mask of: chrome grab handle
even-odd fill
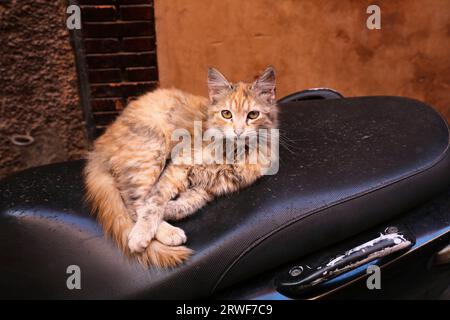
[[[361,243],[350,249],[343,251],[327,259],[322,259],[319,263],[312,266],[307,262],[290,267],[285,274],[281,275],[276,281],[277,287],[280,292],[291,291],[298,293],[305,291],[337,277],[342,274],[353,270],[376,259],[379,259],[409,248],[415,243],[405,232],[399,231],[398,227],[388,227],[385,231],[380,233],[375,237],[367,241]]]

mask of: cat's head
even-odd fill
[[[231,83],[217,70],[211,67],[208,71],[208,85],[210,102],[208,109],[208,116],[207,125],[208,129],[213,128],[220,131],[228,138],[244,137],[255,133],[259,129],[276,129],[278,124],[277,119],[278,109],[276,105],[275,92],[276,87],[275,78],[275,71],[272,67],[268,67],[253,83]]]

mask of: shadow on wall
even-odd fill
[[[299,90],[312,87],[332,87],[347,96],[374,95],[398,95],[412,97],[426,102],[436,107],[450,120],[450,2],[446,0],[420,0],[400,1],[380,0],[375,3],[381,7],[381,30],[369,30],[366,26],[367,15],[366,10],[374,1],[362,0],[347,1],[311,0],[298,1],[248,0],[202,1],[180,0],[155,0],[158,61],[161,85],[178,87],[198,94],[206,94],[205,76],[207,66],[216,66],[232,79],[237,80],[248,78],[260,71],[268,64],[274,65],[278,72],[278,93],[280,97]]]
[[[28,0],[0,2],[0,76],[0,141],[0,177],[15,171],[33,166],[83,157],[87,145],[84,125],[78,99],[77,78],[74,61],[74,57],[70,43],[68,31],[65,27],[65,1]],[[16,134],[21,135],[29,134],[35,139],[31,145],[17,146],[10,140]]]

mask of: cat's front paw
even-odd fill
[[[135,224],[130,233],[128,237],[128,246],[132,254],[133,253],[138,253],[142,252],[146,249],[153,237],[149,230],[143,226],[139,224]]]
[[[162,243],[169,246],[178,246],[184,244],[187,240],[186,234],[185,233],[181,228],[175,227],[166,222],[162,222],[159,226],[157,231],[156,234],[155,238]]]
[[[182,214],[178,205],[176,205],[176,201],[169,201],[166,205],[164,209],[164,218],[168,220],[179,220],[184,217]]]

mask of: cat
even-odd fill
[[[93,150],[89,153],[84,173],[87,199],[105,233],[111,236],[126,255],[147,267],[173,267],[182,263],[192,254],[191,250],[183,245],[187,239],[183,230],[168,223],[167,220],[179,220],[195,212],[217,196],[232,193],[252,184],[263,174],[262,163],[249,163],[241,160],[231,163],[176,164],[171,157],[171,151],[177,142],[171,138],[174,131],[181,128],[193,135],[194,121],[201,121],[205,130],[212,129],[223,134],[224,139],[232,140],[238,137],[254,135],[260,129],[276,129],[278,125],[278,109],[275,98],[275,70],[269,66],[253,83],[230,83],[217,69],[209,68],[207,79],[209,98],[197,96],[175,89],[156,89],[131,102],[123,112],[95,142]],[[245,153],[257,152],[246,148]]]

